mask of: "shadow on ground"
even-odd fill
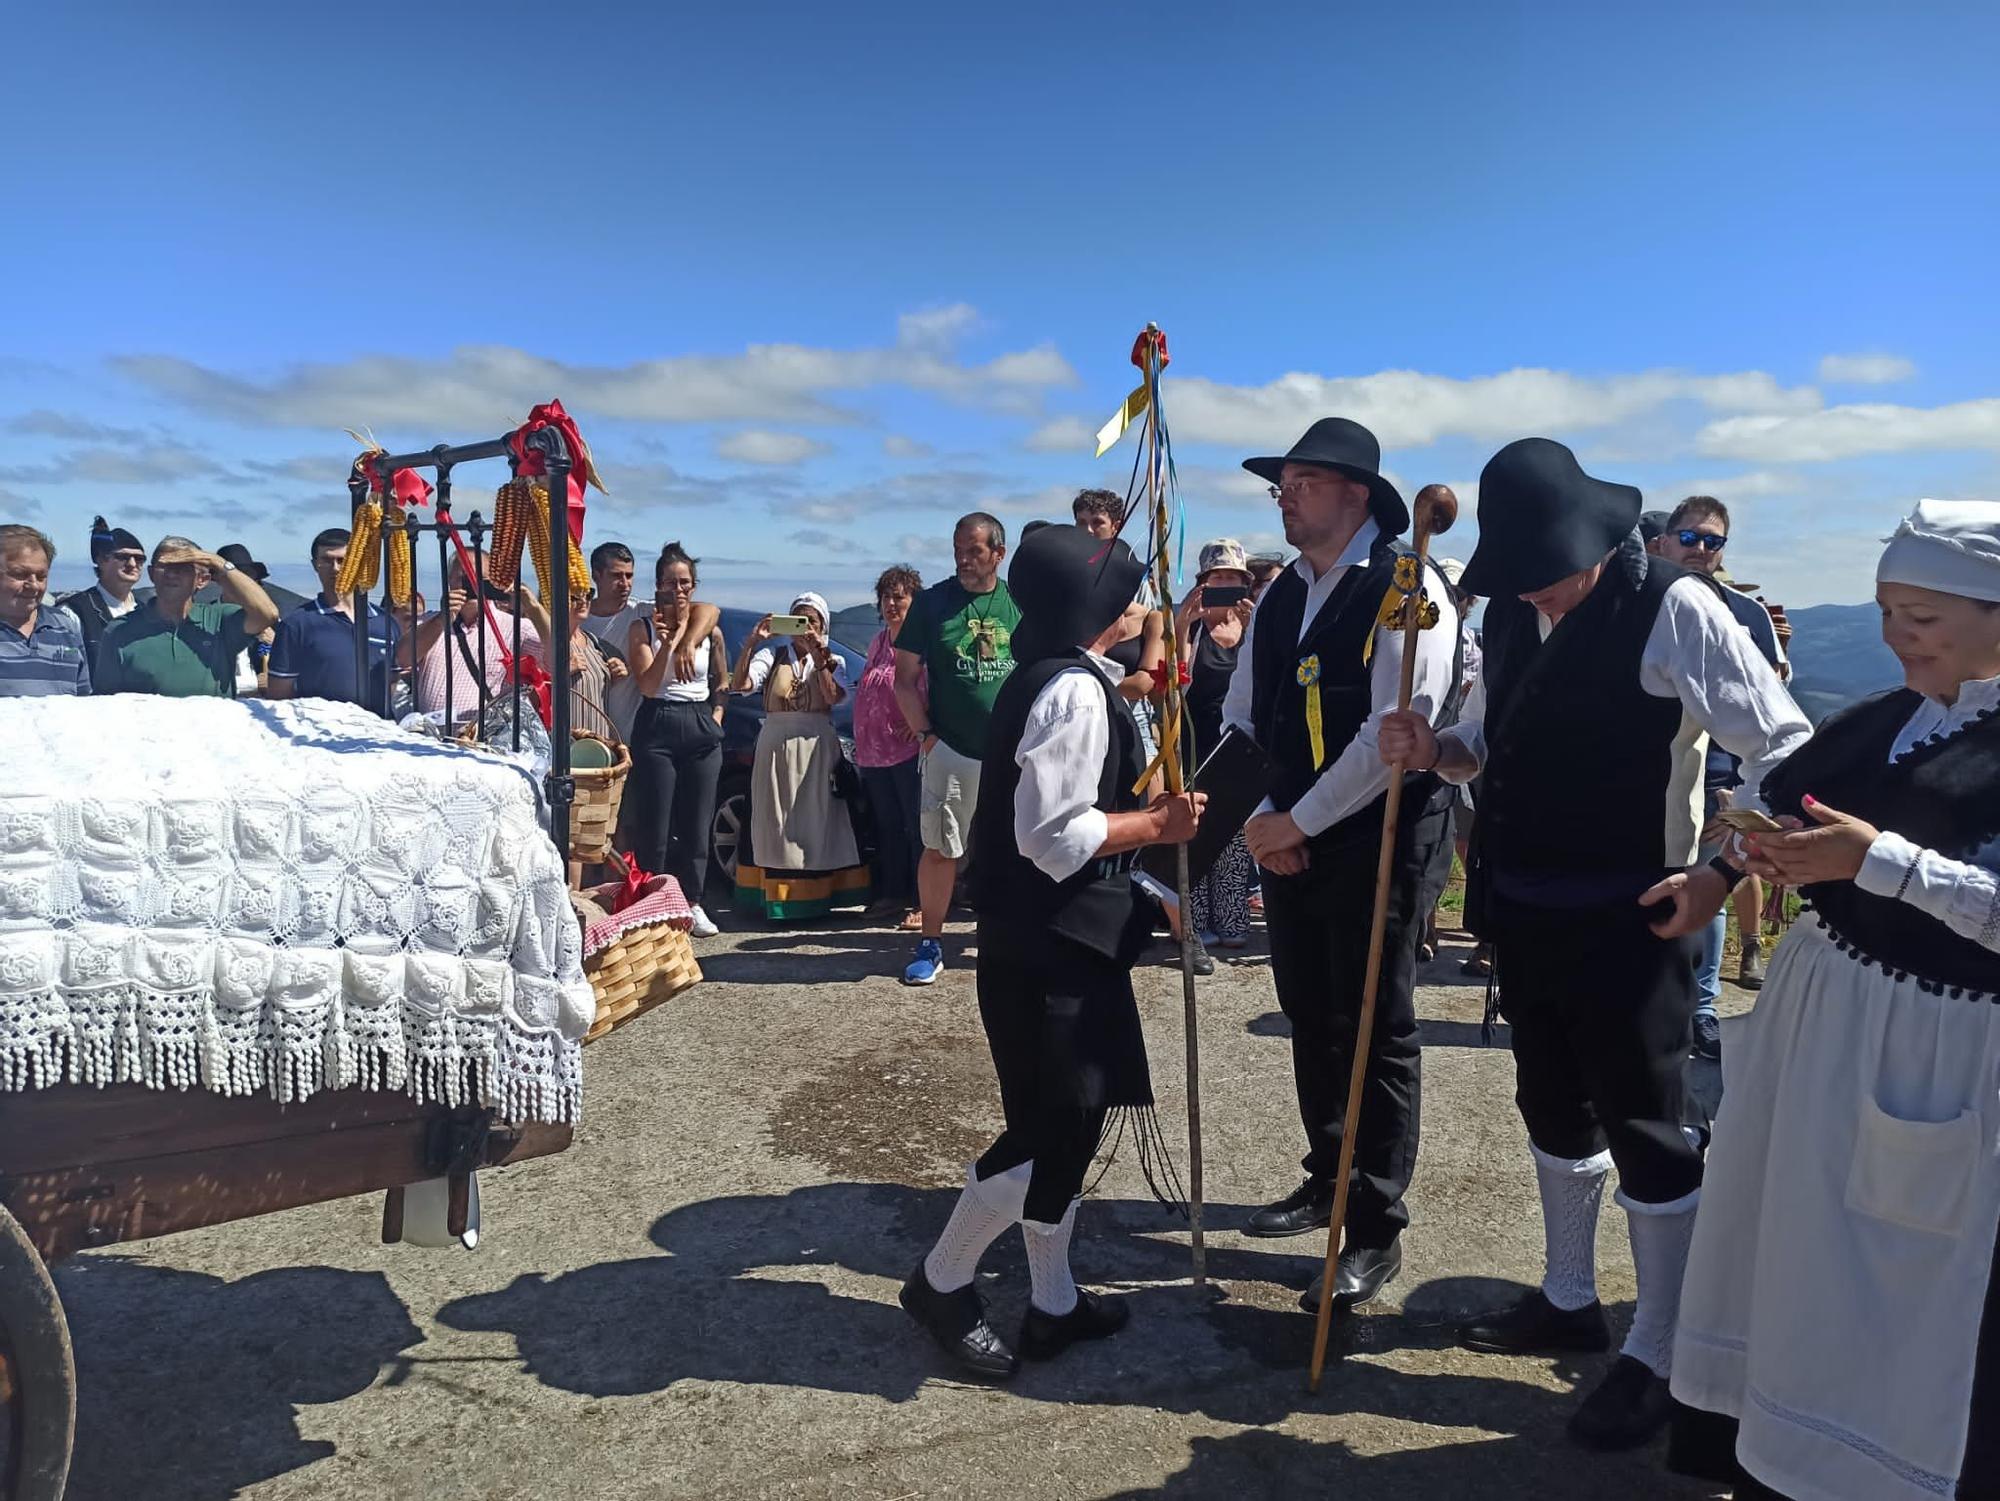
[[[523,1276],[501,1291],[453,1301],[438,1316],[450,1328],[512,1335],[528,1370],[551,1387],[595,1397],[647,1394],[689,1379],[808,1388],[910,1402],[931,1379],[955,1376],[896,1305],[892,1295],[949,1211],[953,1193],[883,1184],[830,1184],[778,1195],[717,1199],[675,1210],[656,1222],[651,1237],[666,1255],[599,1264],[554,1277]],[[1360,1360],[1339,1364],[1316,1399],[1303,1392],[1313,1326],[1283,1289],[1302,1289],[1317,1267],[1317,1257],[1210,1245],[1210,1278],[1264,1299],[1265,1307],[1215,1288],[1205,1299],[1190,1292],[1185,1244],[1163,1237],[1182,1223],[1148,1201],[1091,1201],[1081,1216],[1073,1259],[1085,1281],[1119,1290],[1132,1301],[1133,1325],[1125,1335],[1024,1370],[1010,1391],[1031,1402],[1152,1408],[1241,1424],[1268,1425],[1304,1408],[1372,1413],[1401,1420],[1535,1434],[1539,1442],[1557,1441],[1571,1399],[1517,1379],[1511,1363],[1495,1362],[1493,1374],[1408,1375]],[[1489,1281],[1455,1280],[1414,1288],[1402,1313],[1343,1319],[1338,1351],[1371,1355],[1397,1349],[1444,1348],[1460,1318],[1516,1296],[1521,1289]],[[990,1252],[981,1282],[998,1328],[1012,1330],[1022,1314],[1027,1282],[1018,1236],[1009,1234]],[[830,1290],[813,1270],[836,1269],[886,1280],[867,1298]],[[1241,1225],[1251,1206],[1217,1205],[1210,1222],[1219,1228]],[[1557,1369],[1571,1385],[1594,1377],[1602,1360]]]
[[[335,1445],[300,1437],[297,1407],[338,1402],[367,1388],[423,1337],[382,1275],[318,1267],[284,1268],[230,1281],[123,1259],[92,1257],[65,1262],[56,1271],[77,1354],[79,1405],[69,1501],[215,1501],[333,1454]]]

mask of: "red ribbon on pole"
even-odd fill
[[[1157,349],[1159,368],[1163,370],[1170,362],[1166,338],[1162,329],[1149,326],[1136,337],[1131,356],[1131,363],[1143,372],[1149,368],[1146,355],[1149,344]]]
[[[508,436],[507,445],[518,475],[529,478],[540,477],[547,471],[541,452],[527,446],[527,435],[544,428],[553,427],[561,434],[571,455],[572,467],[569,475],[566,513],[571,541],[581,547],[584,530],[586,484],[595,483],[602,487],[588,449],[573,419],[567,414],[559,400],[553,399],[532,409],[528,421]]]

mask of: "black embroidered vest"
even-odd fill
[[[1256,740],[1272,762],[1271,804],[1279,811],[1288,811],[1347,747],[1373,710],[1372,662],[1362,660],[1384,600],[1392,585],[1395,560],[1410,551],[1387,538],[1378,540],[1366,565],[1350,567],[1323,603],[1303,638],[1299,635],[1309,587],[1294,567],[1285,569],[1271,582],[1257,607],[1252,645],[1252,723]],[[1322,848],[1379,840],[1383,800],[1379,797],[1311,841]],[[1405,819],[1455,794],[1434,775],[1411,773],[1404,788]],[[1307,675],[1317,670],[1324,759],[1315,765],[1307,710],[1308,686],[1300,681],[1302,665]],[[1462,642],[1454,642],[1453,691],[1436,722],[1441,729],[1456,721],[1458,686],[1463,680]],[[1433,598],[1442,597],[1448,586],[1432,564],[1426,571],[1426,587]]]
[[[1111,733],[1105,758],[1098,772],[1097,808],[1110,813],[1145,807],[1145,796],[1131,790],[1145,768],[1133,715],[1112,684],[1079,648],[1071,653],[1018,666],[1004,684],[993,709],[977,807],[974,815],[972,893],[982,928],[982,943],[995,939],[1033,943],[1052,931],[1105,956],[1125,960],[1135,956],[1135,910],[1130,872],[1136,851],[1095,859],[1064,881],[1055,881],[1019,852],[1014,831],[1015,802],[1022,771],[1014,759],[1033,703],[1044,687],[1063,671],[1081,665],[1102,689]]]
[[[1640,661],[1667,591],[1685,571],[1634,548],[1615,554],[1591,595],[1541,640],[1537,611],[1517,598],[1490,600],[1483,624],[1486,758],[1479,794],[1475,860],[1502,891],[1560,879],[1580,890],[1601,884],[1604,902],[1624,901],[1688,859],[1690,851],[1666,849],[1667,800],[1684,709],[1678,699],[1649,695],[1640,684]]]
[[[1773,814],[1792,814],[1811,824],[1802,807],[1805,795],[1952,859],[1995,868],[2000,856],[2000,717],[1990,709],[1952,735],[1918,744],[1891,763],[1888,752],[1921,700],[1915,692],[1900,688],[1864,701],[1829,718],[1812,738],[1766,779],[1762,793]],[[1877,964],[1900,979],[1915,975],[1928,990],[2000,1000],[2000,954],[1954,932],[1907,902],[1870,894],[1846,881],[1808,886],[1803,894],[1838,941],[1867,964]]]

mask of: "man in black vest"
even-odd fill
[[[1329,1223],[1365,973],[1388,776],[1374,750],[1377,718],[1397,706],[1403,633],[1380,624],[1409,510],[1379,471],[1380,447],[1365,427],[1331,417],[1315,424],[1286,456],[1246,460],[1245,468],[1271,481],[1287,540],[1300,554],[1262,593],[1246,631],[1224,707],[1224,722],[1252,734],[1274,767],[1270,798],[1245,827],[1249,849],[1265,873],[1264,898],[1277,999],[1291,1026],[1296,1090],[1307,1142],[1304,1182],[1294,1193],[1252,1214],[1247,1233],[1275,1237],[1308,1232]],[[1359,1121],[1336,1298],[1345,1307],[1370,1301],[1401,1267],[1400,1233],[1409,1218],[1403,1200],[1419,1149],[1420,1051],[1413,996],[1417,943],[1449,872],[1451,790],[1429,775],[1406,787],[1395,858],[1376,1019]],[[1415,711],[1449,724],[1460,680],[1458,619],[1445,580],[1433,571],[1428,589],[1440,619],[1420,636],[1412,702]]]
[[[1147,915],[1135,910],[1130,870],[1135,852],[1148,844],[1187,841],[1198,822],[1200,795],[1146,799],[1132,790],[1144,771],[1136,726],[1117,691],[1121,670],[1106,657],[1144,573],[1123,541],[1102,541],[1073,526],[1048,525],[1025,532],[1008,579],[1022,616],[1012,636],[1016,666],[994,703],[975,826],[979,1006],[1000,1086],[1006,1129],[975,1165],[939,1239],[902,1288],[901,1303],[959,1366],[974,1376],[1001,1380],[1015,1372],[1018,1357],[1047,1360],[1075,1342],[1114,1334],[1128,1320],[1126,1306],[1076,1289],[1067,1260],[1077,1198],[1100,1142],[1130,1124],[1149,1175],[1160,1145],[1141,1026],[1130,981],[1130,967],[1150,935]],[[1032,1280],[1031,1301],[1015,1348],[989,1326],[973,1278],[984,1249],[1015,1222],[1021,1223]]]
[[[87,656],[93,664],[98,644],[113,623],[126,617],[138,606],[133,594],[147,561],[147,551],[136,535],[121,527],[112,528],[102,516],[94,517],[89,550],[97,581],[93,586],[60,597],[56,606],[68,610],[82,632]]]
[[[1672,1339],[1703,1167],[1699,1134],[1683,1124],[1683,1069],[1695,996],[1694,937],[1667,937],[1719,908],[1727,878],[1721,869],[1697,866],[1706,737],[1742,758],[1748,806],[1766,772],[1810,736],[1810,726],[1709,582],[1647,553],[1639,536],[1640,492],[1587,476],[1564,445],[1528,438],[1500,450],[1480,476],[1478,545],[1461,584],[1487,598],[1483,668],[1458,725],[1439,734],[1418,715],[1389,715],[1378,734],[1381,757],[1462,783],[1484,770],[1473,842],[1472,893],[1494,943],[1500,1005],[1511,1026],[1519,1106],[1530,1138],[1545,1222],[1545,1279],[1514,1307],[1466,1325],[1459,1337],[1471,1349],[1504,1353],[1606,1350],[1610,1332],[1595,1288],[1594,1242],[1606,1171],[1617,1165],[1638,1285],[1637,1311],[1618,1360],[1569,1421],[1572,1437],[1591,1448],[1627,1448],[1646,1442],[1668,1418]]]

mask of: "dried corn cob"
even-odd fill
[[[572,539],[568,543],[569,585],[569,598],[574,601],[584,598],[592,587],[591,575],[583,553],[577,542]],[[568,530],[565,525],[564,531],[567,538]]]
[[[336,593],[345,596],[359,590],[372,590],[376,585],[379,575],[380,539],[383,517],[382,504],[371,498],[357,509],[346,555],[336,579]]]
[[[500,487],[496,494],[490,548],[486,572],[488,578],[501,588],[511,590],[519,579],[521,554],[526,535],[530,488],[525,480],[513,480]]]
[[[412,544],[407,518],[399,506],[385,520],[388,542],[388,569],[387,594],[392,605],[407,606],[413,598],[414,572]]]
[[[553,554],[546,486],[532,486],[522,506],[526,520],[527,542],[539,583],[539,595],[545,604],[550,597],[550,580],[552,576]]]

